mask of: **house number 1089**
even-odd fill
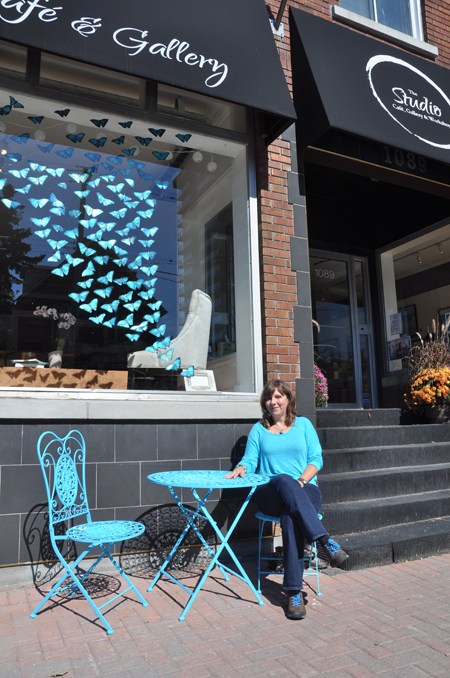
[[[425,173],[427,169],[426,160],[423,156],[417,155],[415,153],[402,151],[401,149],[391,147],[387,145],[383,147],[383,149],[385,154],[384,161],[386,165],[394,165],[400,168],[405,167],[411,170],[417,170],[422,173]]]
[[[316,277],[323,278],[333,279],[335,275],[334,271],[332,270],[320,268],[315,268]]]

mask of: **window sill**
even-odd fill
[[[331,5],[330,9],[331,17],[335,20],[354,27],[361,29],[370,34],[381,38],[417,53],[431,58],[436,59],[438,55],[438,48],[423,41],[419,40],[399,31],[392,29],[365,17],[335,5]]]
[[[0,388],[0,420],[43,420],[52,421],[63,420],[72,422],[76,421],[111,420],[153,420],[238,420],[259,419],[261,415],[258,394],[214,392],[198,394],[194,393],[134,391],[116,391],[76,389],[65,390],[59,389],[17,388]]]

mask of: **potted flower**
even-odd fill
[[[46,306],[37,306],[33,313],[34,315],[52,319],[58,330],[67,330],[76,323],[76,318],[71,313],[65,312],[59,312],[54,308],[49,308]],[[62,364],[63,350],[66,342],[65,338],[59,336],[59,331],[55,341],[56,345],[54,350],[50,351],[48,355],[49,363],[49,368],[60,368]]]
[[[328,399],[328,390],[327,379],[315,363],[314,368],[315,397],[315,403],[316,409],[327,405]]]

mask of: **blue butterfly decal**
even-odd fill
[[[39,124],[43,121],[44,117],[45,116],[27,116],[29,120],[35,124]]]
[[[159,354],[158,357],[161,360],[168,362],[172,359],[174,353],[174,349],[172,348],[165,353]]]
[[[104,321],[102,324],[105,326],[113,328],[116,322],[116,318],[114,316],[112,319],[111,317],[108,321]]]
[[[113,287],[114,286],[110,286],[103,289],[100,289],[94,290],[94,294],[96,294],[104,299],[108,298],[111,294]]]
[[[0,182],[0,190],[3,189],[7,181],[7,179],[1,179]],[[21,192],[24,192],[23,188]],[[21,189],[16,189],[19,190]],[[27,192],[26,190],[25,192]]]
[[[67,109],[53,111],[61,117],[67,117],[70,111],[70,109],[66,108]]]
[[[144,318],[146,320],[151,323],[157,323],[161,315],[159,311],[158,311],[153,314],[154,315],[149,314],[145,315]]]
[[[121,277],[123,278],[113,279],[113,281],[114,283],[120,285],[120,286],[124,284],[128,281],[128,277]]]
[[[60,182],[62,183],[58,183],[58,186],[62,188],[63,189],[67,189],[67,184],[64,182]]]
[[[153,155],[159,160],[166,160],[169,155],[169,152],[163,152],[161,153],[157,151],[152,151]]]
[[[92,312],[96,310],[99,302],[99,300],[95,298],[89,304],[87,303],[80,306],[80,309],[85,310],[88,312]]]
[[[18,108],[23,109],[24,107],[22,104],[17,101],[16,100],[15,98],[10,95],[9,97],[10,101],[10,104],[11,108]]]
[[[140,144],[144,146],[148,146],[152,141],[152,139],[148,137],[142,138],[144,137],[138,136],[135,137],[135,138]]]
[[[103,255],[105,256],[98,256],[94,257],[94,261],[95,261],[101,265],[108,263],[109,259],[109,256]]]
[[[145,164],[145,163],[133,160],[134,159],[128,158],[127,161],[131,168],[134,168],[138,170],[146,165]]]
[[[135,192],[134,195],[140,200],[144,200],[148,198],[151,194],[152,192],[151,190],[147,190],[144,192]]]
[[[117,123],[122,127],[125,128],[130,128],[133,123],[131,122],[133,121],[128,121],[126,122],[121,122]]]
[[[93,275],[95,272],[95,268],[93,263],[91,262],[93,261],[89,261],[87,265],[87,267],[81,274],[82,277],[87,277]]]
[[[60,150],[56,151],[56,154],[63,158],[69,158],[72,156],[74,148],[67,148],[64,150]]]
[[[54,177],[61,177],[65,170],[65,168],[60,168],[54,169],[50,168],[46,168],[47,173]]]
[[[90,191],[88,188],[87,190],[83,191],[74,191],[74,194],[81,199],[85,198],[89,195]]]
[[[144,321],[137,325],[133,325],[131,328],[133,331],[142,333],[143,332],[147,330],[148,326],[148,322]]]
[[[64,215],[65,213],[65,207],[63,206],[61,207],[54,207],[49,210],[52,213],[57,215],[58,216]]]
[[[19,153],[12,153],[8,152],[5,157],[10,159],[14,162],[16,162],[21,161],[22,157],[23,156]]]
[[[126,252],[128,251],[124,250],[118,246],[114,246],[114,250],[117,255],[120,256],[124,256],[128,253]]]
[[[122,144],[124,144],[125,138],[125,136],[123,135],[117,138],[113,139],[112,138],[112,142],[119,145]]]
[[[114,203],[114,201],[106,198],[99,192],[97,194],[98,201],[105,206],[106,206],[110,205]]]
[[[89,139],[89,142],[95,146],[95,147],[99,148],[104,146],[107,139],[106,137],[102,137],[98,139],[95,138]]]
[[[42,208],[50,201],[47,199],[38,199],[30,198],[29,201],[35,209],[36,208]]]
[[[103,210],[93,208],[88,205],[85,205],[85,210],[89,217],[96,217],[103,213]]]
[[[165,369],[169,371],[172,370],[179,370],[181,365],[181,359],[179,358],[177,358],[172,364],[165,368]]]
[[[110,303],[103,304],[100,308],[104,309],[109,312],[112,313],[116,311],[119,305],[119,301],[115,300]]]
[[[91,286],[93,282],[94,278],[90,278],[89,280],[77,282],[77,285],[85,289],[89,289]]]
[[[84,228],[89,229],[94,227],[97,221],[97,219],[91,219],[89,220],[79,220],[80,226],[81,224]]]
[[[147,301],[154,296],[154,289],[149,290],[151,291],[145,291],[145,290],[138,293],[138,296]]]
[[[36,231],[35,234],[42,238],[47,238],[51,231],[51,228],[40,231]]]
[[[86,172],[91,175],[95,173],[97,173],[98,169],[98,164],[95,165],[90,168],[88,168],[87,167]]]
[[[47,261],[50,262],[56,263],[61,260],[61,255],[60,251],[56,251],[52,256],[48,257]]]
[[[127,265],[128,260],[127,257],[125,257],[118,259],[114,259],[113,262],[119,267]]]
[[[8,208],[12,208],[14,209],[20,206],[21,204],[21,203],[7,199],[2,199],[2,201],[5,205]]]
[[[105,118],[100,120],[94,119],[89,120],[96,126],[99,128],[104,128],[108,121],[109,120]]]
[[[106,275],[99,278],[97,280],[98,283],[107,285],[111,282],[113,281],[113,271],[111,271],[106,274]]]
[[[132,230],[133,229],[140,226],[140,217],[136,217],[132,222],[129,222],[125,225],[128,227]]]
[[[93,187],[97,187],[100,182],[101,178],[102,177],[98,177],[98,178],[92,180],[88,182],[87,181],[87,185]]]
[[[94,162],[96,162],[100,161],[101,157],[101,155],[97,153],[86,152],[85,155],[87,158]]]
[[[61,277],[63,277],[68,274],[70,267],[71,266],[67,263],[61,266],[61,268],[56,268],[51,271],[52,273]]]
[[[138,170],[139,177],[145,180],[150,180],[154,179],[153,175],[146,173],[141,170]]]
[[[158,311],[162,304],[162,301],[158,301],[156,302],[147,304],[150,309],[154,311]]]
[[[68,296],[75,300],[77,303],[84,302],[87,297],[90,293],[88,291],[84,291],[79,294],[77,293],[70,293]]]
[[[183,370],[180,374],[181,376],[186,377],[190,377],[194,376],[194,367],[192,366],[190,366],[187,370]]]
[[[46,146],[43,146],[38,144],[38,148],[43,152],[45,153],[49,153],[53,148],[55,144],[53,143],[51,143]]]
[[[71,264],[75,267],[79,265],[80,263],[84,262],[84,259],[80,258],[73,258],[70,254],[66,254],[66,261],[70,264]]]
[[[26,178],[30,170],[29,168],[25,168],[21,170],[8,170],[14,177],[19,178]]]
[[[111,212],[110,213],[113,217],[121,219],[125,217],[127,210],[127,208],[122,208],[122,209]]]
[[[45,228],[50,220],[50,217],[46,217],[41,219],[35,218],[30,218],[30,219],[33,223],[39,227],[41,227]]]
[[[145,211],[139,211],[138,209],[137,213],[139,216],[145,219],[149,218],[153,215],[154,209],[150,209]]]
[[[115,165],[122,164],[123,158],[120,156],[108,156],[107,159]]]
[[[122,149],[122,151],[125,155],[129,156],[133,156],[135,153],[137,149],[136,147],[133,147],[129,149]]]
[[[104,241],[100,240],[99,243],[99,245],[104,249],[112,249],[113,245],[115,244],[116,240],[113,239],[108,241]]]
[[[159,189],[165,190],[169,187],[171,182],[169,181],[160,181],[155,179],[155,182]]]
[[[138,301],[128,303],[124,303],[124,307],[131,311],[135,311],[139,309],[142,303],[142,301],[140,300],[136,300]]]
[[[163,337],[165,333],[166,327],[166,325],[162,325],[158,328],[155,328],[151,330],[150,329],[150,333],[157,337]]]
[[[150,267],[141,267],[141,271],[147,275],[150,276],[150,275],[154,275],[158,268],[158,265],[154,265]]]
[[[126,333],[125,336],[131,341],[136,341],[140,338],[140,334],[136,333],[134,334]]]
[[[138,280],[129,281],[125,284],[133,290],[136,290],[141,288],[143,284],[143,280],[142,279],[138,279]]]
[[[136,238],[136,236],[134,236],[132,237],[126,238],[121,241],[122,242],[127,245],[133,245]],[[121,252],[117,252],[117,254],[121,254]]]
[[[91,248],[88,248],[84,243],[80,242],[78,244],[81,253],[89,257],[95,254],[95,250]]]
[[[48,177],[47,175],[43,175],[39,177],[30,177],[29,179],[32,183],[36,185],[40,185],[44,184]]]
[[[32,170],[41,172],[46,170],[47,169],[45,165],[41,165],[37,163],[33,162],[30,161],[29,164]]]
[[[129,176],[131,174],[132,170],[131,168],[126,168],[128,169],[120,169],[118,170],[120,174],[121,174],[125,177]],[[127,179],[126,180],[127,182]]]
[[[76,173],[69,173],[69,175],[76,183],[80,183],[81,184],[85,183],[89,176],[87,173],[80,174]]]
[[[128,228],[124,228],[124,229],[116,231],[117,234],[122,237],[126,237],[130,231],[132,229]]]
[[[177,134],[175,135],[181,142],[186,143],[190,139],[192,135],[190,134]]]
[[[48,243],[54,250],[58,250],[65,246],[69,242],[66,240],[57,241],[50,239],[49,238]]]
[[[138,242],[144,247],[151,247],[151,246],[154,242],[154,240],[139,240]]]
[[[83,139],[85,135],[84,133],[80,133],[78,134],[67,134],[66,137],[67,138],[74,143],[81,142]]]
[[[81,215],[81,211],[79,210],[70,210],[68,213],[69,216],[73,218],[77,218]]]
[[[131,291],[127,293],[119,296],[119,299],[125,302],[130,302],[132,298],[133,294],[133,291]]]
[[[125,181],[132,187],[134,187],[134,183],[135,183],[133,179],[129,178],[125,178]]]
[[[16,143],[22,144],[26,144],[30,136],[30,133],[25,133],[18,136],[12,136],[9,138]]]
[[[160,129],[148,128],[149,131],[156,137],[162,137],[164,134],[166,130],[164,129]]]
[[[79,232],[78,228],[73,228],[75,229],[64,231],[65,236],[66,235],[70,238],[75,239],[78,237],[79,233]]]
[[[112,185],[107,185],[107,188],[113,192],[119,194],[124,186],[124,183],[121,183],[116,185],[110,184]]]
[[[117,323],[117,326],[123,327],[127,328],[132,326],[133,322],[133,313],[131,313],[125,318],[127,319],[122,320]]]
[[[106,231],[108,232],[112,230],[116,225],[116,222],[107,222],[109,223],[102,222],[98,222],[98,225],[102,231]]]
[[[102,324],[103,320],[104,319],[106,314],[103,313],[96,317],[88,317],[90,318],[88,319],[97,324]]]

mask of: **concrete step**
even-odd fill
[[[333,535],[334,539],[348,552],[350,558],[346,562],[346,570],[353,570],[418,559],[450,552],[450,515],[439,518],[416,522],[404,525],[395,525],[355,534]]]
[[[399,525],[448,516],[450,516],[450,490],[446,489],[430,492],[383,498],[373,498],[365,500],[330,504],[324,503],[321,511],[324,517],[324,524],[329,533],[343,535]]]
[[[441,442],[450,442],[450,426],[439,424],[432,424],[428,425],[404,426],[366,426],[342,428],[318,428],[317,432],[323,449],[328,450],[355,448],[359,449],[369,447],[381,447],[411,444],[429,444]]]
[[[450,463],[442,464],[428,464],[379,470],[375,473],[371,470],[360,471],[348,473],[320,474],[320,487],[324,503],[328,506],[335,503],[352,502],[362,500],[398,497],[404,495],[419,494],[448,489],[450,485]]]
[[[401,410],[396,408],[376,409],[364,409],[366,410],[357,409],[353,410],[349,409],[330,409],[326,408],[316,410],[316,419],[318,428],[331,428],[335,427],[342,428],[358,426],[375,426],[400,425]]]
[[[450,462],[450,441],[440,442],[385,446],[334,449],[323,450],[324,468],[320,475],[320,482],[325,474],[344,473],[374,469],[383,469],[392,467],[413,466],[423,464],[437,464]]]

